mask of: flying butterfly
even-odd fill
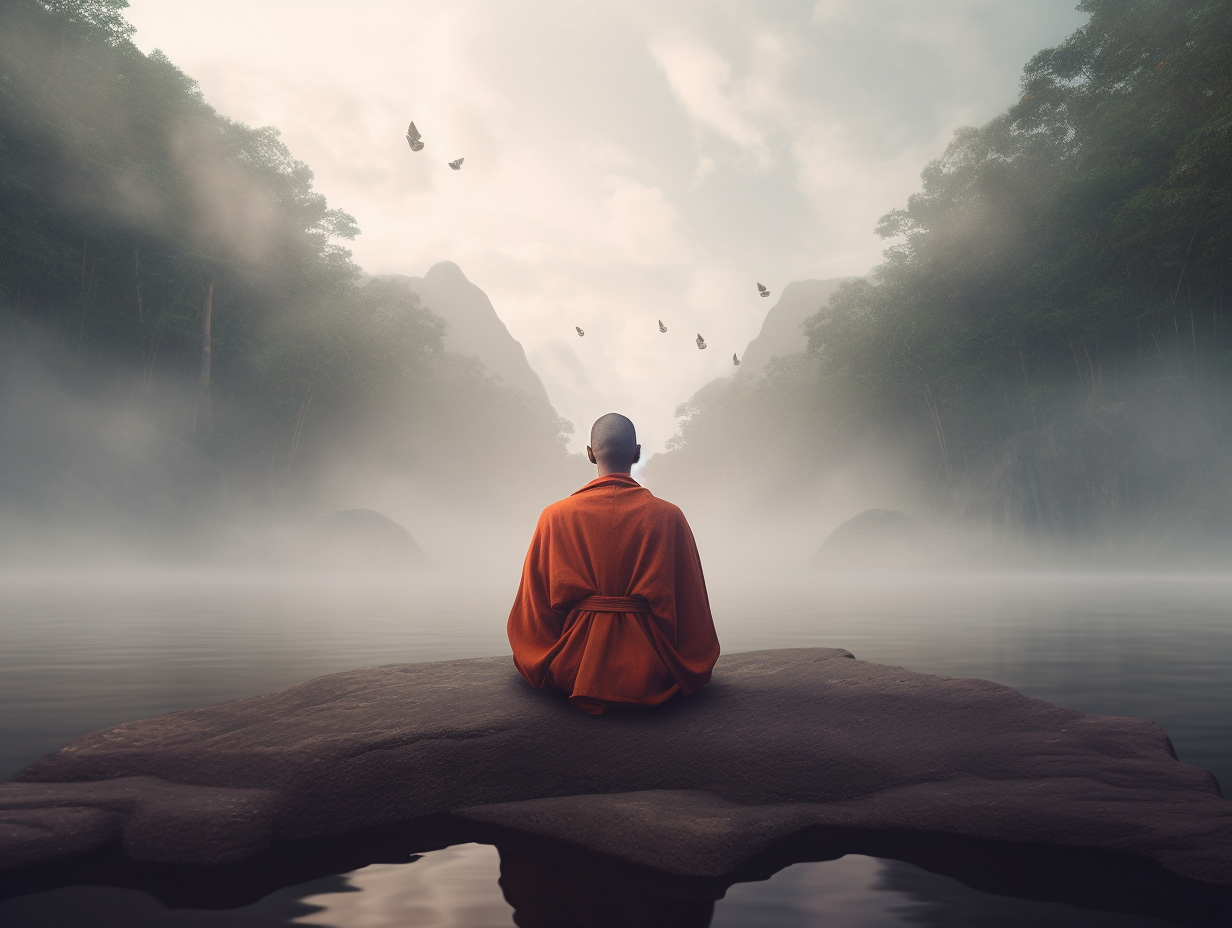
[[[706,349],[707,346],[705,341],[699,332],[696,338],[697,347],[702,350]]]
[[[407,130],[406,139],[412,151],[417,152],[424,148],[424,144],[421,140],[422,137],[412,120]]]
[[[759,281],[756,285],[758,289],[760,296],[764,298],[770,296],[770,291],[762,284]]]
[[[578,336],[581,337],[585,335],[584,331],[581,327],[575,326],[576,331]]]
[[[464,161],[464,158],[459,158],[453,161],[447,163],[450,168],[455,171],[460,170]]]
[[[734,366],[739,366],[741,362],[737,355],[733,352],[732,361]]]
[[[660,332],[663,333],[667,332],[667,328],[660,319],[658,322],[658,327]]]

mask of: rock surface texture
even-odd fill
[[[1142,719],[1091,716],[1033,699],[990,681],[938,677],[860,661],[835,648],[740,653],[722,658],[709,688],[656,709],[586,716],[553,694],[529,690],[505,658],[370,668],[322,677],[272,695],[126,724],[89,735],[29,766],[0,790],[0,867],[64,858],[119,840],[130,858],[154,862],[219,864],[257,856],[274,843],[349,834],[366,827],[436,816],[572,846],[663,873],[700,878],[721,877],[778,843],[812,831],[889,834],[1116,853],[1211,886],[1232,886],[1232,809],[1208,772],[1176,761],[1164,731]]]

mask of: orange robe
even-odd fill
[[[708,683],[719,651],[698,552],[688,524],[679,508],[654,496],[625,473],[598,478],[542,512],[527,554],[519,589],[507,624],[516,668],[533,687],[560,687],[577,707],[596,715],[609,703],[655,706],[678,692],[688,695]]]

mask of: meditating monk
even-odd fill
[[[601,714],[608,705],[648,706],[660,704],[677,693],[691,694],[709,682],[719,650],[698,552],[689,526],[679,508],[652,495],[629,475],[641,455],[632,421],[614,412],[595,421],[586,453],[600,475],[571,496],[546,508],[540,517],[526,557],[518,593],[508,620],[508,633],[518,671],[534,688],[555,687],[566,692],[572,705],[592,714]]]

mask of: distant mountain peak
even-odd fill
[[[804,321],[828,303],[831,296],[841,284],[858,278],[854,276],[819,280],[809,279],[791,282],[781,289],[779,298],[767,313],[758,336],[749,343],[741,357],[741,365],[736,377],[760,374],[772,357],[797,353],[806,350],[807,339],[802,328]]]
[[[422,279],[434,283],[441,283],[448,281],[470,282],[460,267],[454,261],[445,260],[436,263],[430,267]]]
[[[541,379],[529,365],[522,345],[513,338],[484,291],[468,279],[460,267],[453,261],[445,260],[432,265],[422,278],[403,275],[374,275],[373,279],[401,281],[420,296],[424,306],[450,323],[444,338],[445,350],[466,356],[479,358],[490,374],[500,377],[506,384],[521,390],[533,398],[550,403]]]

